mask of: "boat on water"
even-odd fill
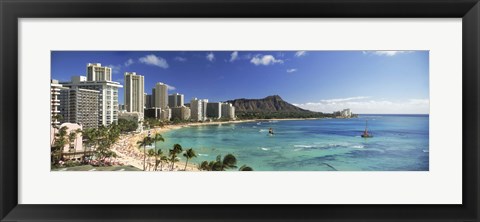
[[[370,138],[374,136],[368,132],[368,120],[366,120],[366,126],[364,131],[362,135],[360,136],[363,138]]]

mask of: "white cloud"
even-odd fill
[[[162,68],[167,69],[169,66],[166,60],[161,57],[158,57],[152,54],[148,55],[147,55],[144,57],[139,58],[139,61],[142,63],[149,65],[157,66]]]
[[[215,59],[215,55],[211,52],[206,55],[206,59],[211,62],[213,62]]]
[[[169,90],[173,90],[171,91],[176,90],[176,87],[172,86],[167,84],[168,91]]]
[[[295,68],[291,68],[293,69],[287,69],[286,72],[288,73],[292,73],[297,71],[297,69]]]
[[[232,53],[229,61],[232,62],[239,59],[238,51],[236,51],[232,52]]]
[[[261,65],[266,65],[264,66],[271,65],[272,65],[276,63],[283,63],[283,60],[277,59],[272,55],[257,55],[251,59],[250,62],[256,65],[256,66]]]
[[[123,80],[125,79],[122,78],[114,80],[116,82],[122,83],[125,81]]]
[[[342,102],[356,100],[366,99],[370,97],[362,96],[358,96],[356,97],[339,98],[333,99],[321,100],[321,102],[327,103],[331,103]]]
[[[111,64],[106,66],[112,69],[112,73],[114,74],[118,74],[121,70],[122,66],[120,65],[113,65]]]
[[[132,59],[128,59],[124,64],[125,67],[127,67],[133,64],[134,62],[134,60]]]
[[[298,51],[295,53],[295,57],[301,57],[306,55],[308,53],[305,51]]]
[[[344,109],[349,108],[355,113],[368,114],[429,114],[429,99],[411,99],[400,101],[391,101],[383,99],[376,100],[368,99],[370,97],[358,96],[360,97],[355,97],[331,99],[322,100],[319,102],[311,102],[300,104],[295,104],[295,105],[308,110],[330,113]]]
[[[398,54],[410,53],[413,51],[395,51],[384,50],[380,51],[363,51],[363,54],[371,54],[381,56],[394,56]]]
[[[187,61],[187,59],[183,57],[178,56],[173,59],[176,61],[183,62]]]

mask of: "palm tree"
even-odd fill
[[[237,161],[235,156],[231,154],[227,154],[223,159],[222,163],[222,167],[221,170],[236,168],[237,167],[236,165]]]
[[[85,142],[84,145],[84,159],[82,160],[86,161],[87,153],[87,149],[91,149],[94,144],[95,144],[97,140],[96,136],[98,135],[97,133],[97,129],[93,128],[89,129],[85,129],[82,133],[82,137]]]
[[[75,147],[77,134],[76,131],[71,131],[68,136],[69,146],[70,144],[69,148],[69,152],[70,151],[72,147],[72,143],[73,145],[74,159],[76,154],[75,151],[76,150]]]
[[[201,163],[198,168],[200,170],[210,171],[209,164],[209,162],[208,161],[205,161],[201,162]]]
[[[146,147],[147,145],[151,145],[153,142],[151,138],[147,136],[142,139],[143,140],[137,141],[137,145],[138,143],[140,148],[141,147],[143,146],[144,150],[144,158],[143,171],[146,171]]]
[[[163,159],[162,158],[164,157],[163,152],[161,149],[158,149],[155,153],[155,167],[154,171],[157,171],[158,167],[158,165],[162,163]]]
[[[165,162],[168,168],[168,162],[169,160],[167,156],[162,154],[160,157],[160,165],[161,163],[160,168],[162,172],[163,170],[163,163]],[[161,151],[160,149],[159,151]]]
[[[237,161],[235,156],[231,154],[227,154],[223,159],[223,161],[221,155],[217,156],[215,161],[204,161],[200,164],[199,168],[200,170],[211,171],[223,171],[227,169],[231,169],[236,168]],[[244,171],[245,170],[252,169],[249,167],[244,165],[245,167]]]
[[[239,170],[240,171],[253,171],[253,168],[250,167],[246,165],[244,165],[240,167]]]
[[[76,158],[76,149],[77,137],[78,139],[77,135],[81,134],[80,135],[83,136],[81,135],[83,133],[82,129],[79,128],[74,131],[76,134],[76,135],[74,142],[74,149],[75,147],[74,152],[74,158]],[[82,144],[83,146],[83,142],[82,140]]]
[[[62,115],[58,114],[53,116],[52,117],[52,121],[53,133],[54,137],[52,141],[51,142],[51,146],[53,146],[55,140],[55,136],[56,134],[55,129],[59,129],[59,127],[56,123],[57,121],[61,121],[63,119]]]
[[[188,160],[192,158],[197,157],[196,153],[195,152],[191,147],[190,149],[186,150],[186,151],[183,155],[185,158],[186,156],[186,161],[184,171],[186,171],[187,163],[188,165]]]
[[[55,140],[54,144],[52,148],[52,159],[53,163],[62,159],[62,154],[64,146],[68,143],[68,141],[66,137],[68,127],[64,126],[60,128],[58,132],[55,136],[56,137]],[[54,158],[56,157],[57,159]]]
[[[156,157],[156,154],[154,150],[150,149],[149,149],[147,153],[148,157],[148,168],[149,172],[152,165],[150,162],[150,158],[154,156]]]
[[[153,137],[155,153],[156,154],[155,157],[155,163],[157,167],[158,164],[157,163],[159,155],[163,154],[160,149],[160,153],[157,153],[157,148],[156,143],[157,141],[161,141],[163,142],[165,141],[163,137],[160,133],[155,133],[154,137]],[[156,166],[155,169],[156,171]]]
[[[169,154],[171,157],[172,166],[171,169],[173,172],[174,165],[176,160],[177,154],[181,153],[183,151],[181,145],[179,144],[174,144],[172,149],[169,150]]]

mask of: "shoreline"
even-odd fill
[[[118,155],[117,160],[124,165],[131,165],[143,171],[143,153],[142,148],[138,147],[137,142],[141,140],[143,137],[147,136],[149,131],[153,136],[156,132],[162,134],[172,130],[180,129],[186,127],[198,126],[245,123],[248,122],[271,121],[281,121],[304,120],[309,120],[322,119],[320,118],[289,118],[285,119],[252,119],[228,121],[208,122],[198,122],[179,124],[153,128],[137,133],[124,134],[120,136],[120,140],[111,148]],[[176,163],[173,171],[183,171],[185,165],[185,161],[180,161]],[[194,163],[188,163],[187,166],[186,171],[199,171],[197,165]],[[147,158],[147,171],[154,166],[155,158]],[[172,171],[164,164],[161,170],[160,167],[158,171]],[[164,150],[165,155],[169,150]]]

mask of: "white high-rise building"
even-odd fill
[[[168,85],[160,82],[158,82],[155,86],[155,94],[154,96],[155,102],[154,106],[158,108],[162,108],[163,109],[168,107]]]
[[[56,117],[56,116],[60,115],[60,109],[59,111],[60,102],[59,98],[60,92],[63,87],[61,84],[59,84],[58,80],[51,80],[51,125],[54,126],[58,126],[60,123]]]
[[[88,63],[87,66],[87,81],[112,81],[112,69],[109,67],[102,67],[100,63]]]
[[[184,105],[184,95],[182,94],[177,93],[169,95],[168,100],[168,106],[171,108],[176,107],[180,107]]]
[[[124,77],[124,100],[125,108],[127,112],[135,112],[144,113],[144,107],[145,103],[144,101],[145,97],[144,90],[144,76],[138,75],[134,72],[125,72]]]
[[[191,119],[195,121],[205,121],[206,119],[206,112],[208,100],[200,100],[196,98],[193,98],[190,102],[191,115]]]
[[[235,107],[230,103],[221,103],[221,110],[222,118],[226,118],[231,120],[235,120],[236,119],[235,112]]]
[[[207,120],[207,113],[208,101],[209,103],[208,99],[203,99],[202,102],[202,118],[203,116],[204,120]]]
[[[118,121],[119,104],[118,103],[118,89],[124,87],[117,82],[107,81],[86,81],[87,78],[83,76],[72,77],[72,82],[62,82],[61,84],[66,87],[73,89],[78,89],[76,88],[94,90],[99,91],[100,95],[99,94],[98,117],[98,122],[99,126],[102,125],[107,126]]]
[[[341,116],[345,118],[350,118],[352,115],[352,113],[350,109],[345,109],[341,111]]]

